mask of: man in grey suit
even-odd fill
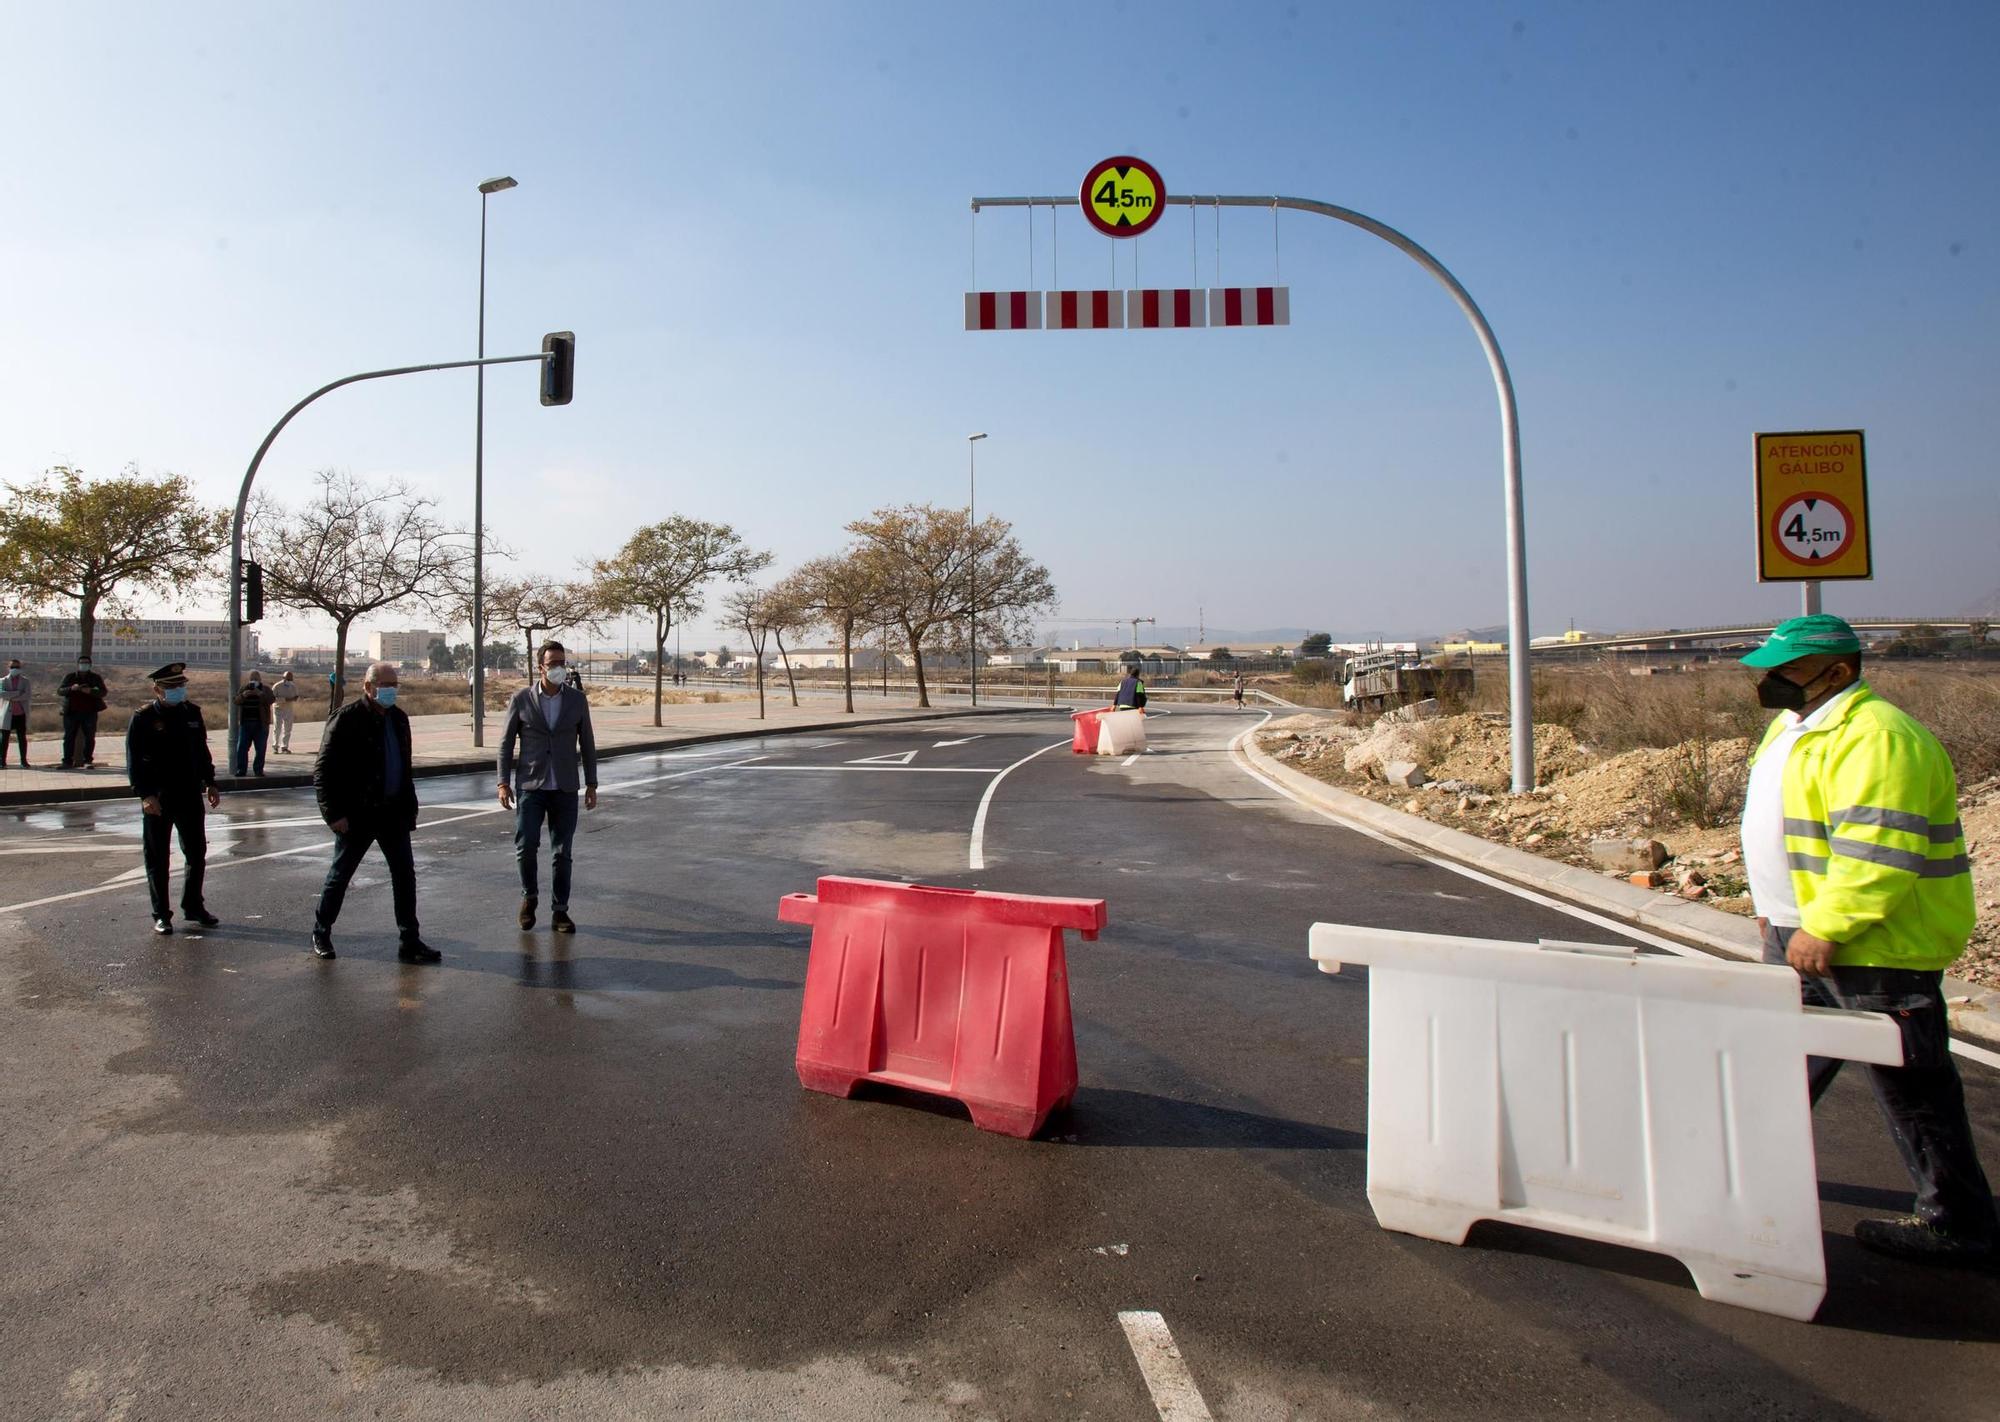
[[[587,699],[581,687],[566,685],[566,650],[553,639],[539,648],[540,675],[511,699],[500,744],[498,797],[502,807],[516,810],[515,844],[523,891],[518,923],[524,931],[534,927],[538,902],[538,858],[543,824],[548,826],[552,849],[552,931],[572,934],[576,928],[567,911],[571,884],[571,850],[579,816],[579,787],[581,779],[583,808],[595,810],[597,794],[596,753]]]

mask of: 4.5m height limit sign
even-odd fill
[[[1872,578],[1864,433],[1858,430],[1757,433],[1755,483],[1759,582],[1863,580]]]

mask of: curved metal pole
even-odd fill
[[[241,620],[242,546],[247,502],[261,462],[281,431],[305,408],[330,391],[358,382],[405,374],[497,364],[547,360],[547,354],[539,354],[427,364],[357,373],[326,384],[296,403],[268,432],[251,460],[241,484],[232,519],[229,597],[230,646],[229,651],[229,704],[226,753],[233,759],[239,730],[239,710],[235,701],[242,677]]]
[[[1535,786],[1532,732],[1532,692],[1530,672],[1524,509],[1521,483],[1518,414],[1510,373],[1493,331],[1469,293],[1440,261],[1407,235],[1361,213],[1331,203],[1281,196],[1169,195],[1163,201],[1168,205],[1280,208],[1309,212],[1340,220],[1375,235],[1410,256],[1446,289],[1473,327],[1490,365],[1500,406],[1503,448],[1503,475],[1508,575],[1509,685],[1512,788],[1518,794]],[[985,206],[1078,205],[1077,196],[1022,198],[974,198],[970,206],[975,213]]]

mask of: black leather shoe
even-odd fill
[[[325,960],[335,959],[337,955],[329,933],[315,930],[311,937],[311,950],[316,957]]]
[[[551,925],[552,931],[559,934],[574,934],[576,930],[576,925],[566,910],[558,909],[552,912]]]
[[[518,917],[519,927],[523,930],[530,930],[534,927],[536,919],[537,899],[530,897],[524,897],[521,901]]]
[[[190,922],[206,928],[218,926],[222,921],[204,908],[189,911],[184,909],[184,917]]]
[[[157,936],[171,936],[174,930],[170,919],[160,916],[155,916],[152,921],[153,930]]]
[[[1856,1242],[1875,1252],[1925,1262],[1953,1264],[1978,1268],[1991,1267],[1995,1261],[1995,1248],[1991,1242],[1974,1241],[1941,1232],[1919,1217],[1907,1216],[1894,1219],[1865,1219],[1856,1224],[1855,1235]]]
[[[414,964],[434,964],[441,961],[441,953],[425,944],[419,939],[411,939],[400,943],[398,957],[402,962]]]

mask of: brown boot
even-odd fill
[[[537,899],[533,897],[524,897],[521,902],[518,918],[519,926],[523,931],[533,929],[536,919]]]

